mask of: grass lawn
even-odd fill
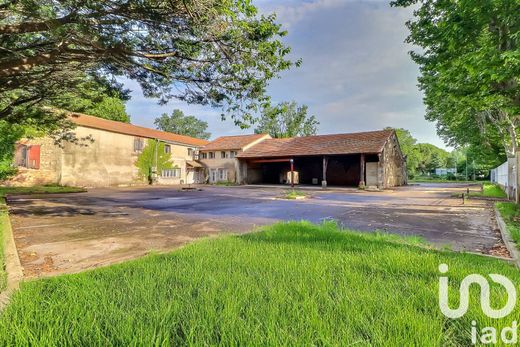
[[[41,194],[64,193],[70,193],[85,192],[87,189],[77,187],[73,187],[53,185],[43,185],[45,186],[22,187],[4,187],[0,186],[0,197],[10,194]]]
[[[409,179],[409,183],[478,183],[481,181],[463,180],[451,180],[440,178],[433,178],[426,176],[418,176],[412,179]]]
[[[4,199],[0,196],[0,292],[6,288],[7,282],[7,274],[5,270],[5,266],[4,241],[3,237],[4,235],[4,229],[7,224],[8,218],[7,211],[5,207],[5,203]]]
[[[506,223],[507,229],[511,235],[512,239],[517,243],[518,247],[520,247],[520,206],[513,202],[497,202],[496,206],[500,213],[505,223]]]
[[[147,256],[138,260],[79,274],[25,282],[0,317],[0,345],[241,345],[348,345],[398,346],[469,345],[471,321],[476,319],[478,326],[501,327],[520,317],[518,308],[508,317],[499,320],[486,318],[480,309],[479,290],[472,286],[469,312],[460,319],[451,320],[444,317],[438,307],[438,265],[448,263],[453,307],[458,306],[458,287],[463,277],[471,273],[487,274],[498,273],[507,276],[516,284],[520,283],[520,272],[509,263],[475,255],[430,250],[394,236],[379,234],[362,234],[340,231],[331,221],[319,226],[304,222],[292,222],[266,227],[260,232],[247,235],[205,239],[168,254]],[[493,283],[492,288],[493,307],[505,303],[505,291]]]
[[[500,198],[507,198],[507,195],[502,189],[499,185],[492,183],[488,182],[484,182],[483,185],[483,191],[481,192],[470,192],[470,197],[481,197]]]

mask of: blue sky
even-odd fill
[[[421,142],[429,142],[445,148],[442,140],[436,135],[435,125],[425,120],[421,93],[417,87],[418,68],[410,59],[408,52],[412,47],[404,43],[408,31],[404,24],[411,16],[411,10],[391,8],[387,1],[314,0],[282,0],[276,1],[258,0],[254,3],[265,13],[277,12],[278,20],[289,33],[283,40],[292,47],[292,58],[303,58],[302,66],[283,73],[281,78],[272,81],[268,90],[275,102],[292,100],[309,106],[309,113],[315,115],[320,122],[319,134],[375,130],[390,126],[407,128]],[[169,113],[175,108],[182,109],[186,113],[207,121],[213,138],[217,136],[250,133],[253,129],[241,130],[230,121],[220,121],[220,109],[191,105],[174,100],[163,106],[157,105],[157,100],[144,98],[136,82],[125,80],[125,85],[132,90],[132,98],[126,106],[134,124],[153,127],[153,120],[163,112]]]

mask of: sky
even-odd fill
[[[435,125],[424,119],[425,110],[422,100],[422,95],[417,86],[418,67],[411,59],[408,53],[413,47],[403,42],[409,32],[404,23],[411,18],[411,10],[390,7],[388,1],[312,0],[255,0],[256,4],[264,14],[275,12],[279,22],[289,33],[282,40],[293,49],[290,58],[303,60],[302,66],[282,73],[280,78],[271,81],[268,92],[274,102],[292,101],[309,106],[309,114],[315,115],[320,123],[318,130],[319,134],[378,130],[388,126],[408,129],[419,142],[428,142],[446,149],[443,142],[436,134]],[[208,122],[212,138],[219,136],[252,133],[253,129],[240,130],[231,120],[221,121],[221,109],[187,104],[174,99],[166,105],[158,105],[157,100],[145,98],[137,83],[124,79],[125,86],[132,90],[132,98],[127,104],[127,110],[134,124],[151,127],[155,118],[176,108]]]

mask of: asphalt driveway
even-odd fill
[[[431,184],[405,187],[386,192],[364,192],[353,190],[308,191],[313,197],[302,201],[278,199],[283,190],[271,187],[203,187],[203,191],[184,191],[171,187],[92,189],[88,193],[32,196],[13,196],[8,199],[16,244],[27,277],[74,272],[137,257],[152,251],[163,251],[175,248],[201,237],[229,232],[240,233],[249,231],[256,226],[272,223],[279,220],[306,220],[317,222],[329,218],[335,219],[347,227],[364,231],[383,230],[404,235],[417,235],[438,246],[449,246],[454,249],[494,254],[503,248],[489,201],[471,200],[463,205],[460,198],[454,198],[452,194],[466,190],[464,185]]]

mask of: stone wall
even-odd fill
[[[35,145],[40,145],[40,165],[39,169],[31,169],[23,167],[19,167],[16,175],[8,181],[1,183],[10,186],[29,186],[51,184],[60,184],[61,158],[61,148],[55,144],[53,139],[49,138],[37,138],[35,139],[22,139],[19,144],[28,146]]]
[[[384,188],[388,188],[407,184],[406,164],[405,159],[401,151],[396,135],[394,133],[386,143],[381,156],[382,162],[382,177],[383,181],[382,183]]]

